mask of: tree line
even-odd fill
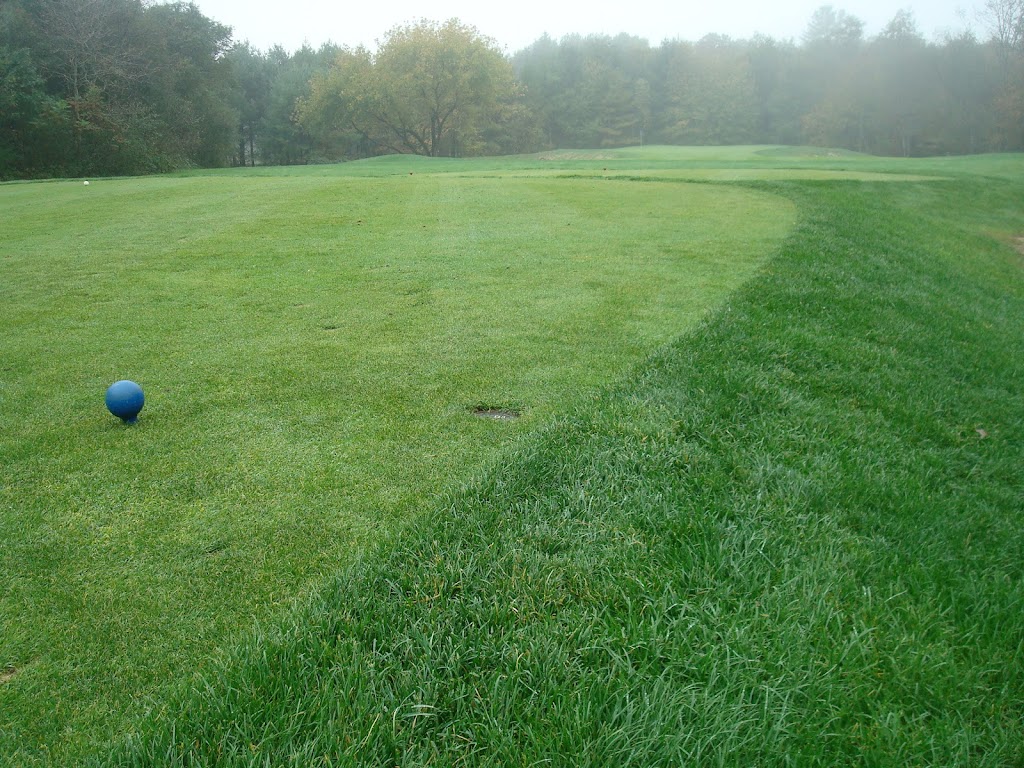
[[[559,147],[590,148],[644,144],[808,144],[903,156],[1024,150],[1024,0],[988,0],[981,10],[983,36],[970,31],[928,42],[908,13],[900,11],[876,37],[865,37],[863,21],[829,5],[816,10],[799,42],[759,36],[743,41],[713,34],[695,42],[672,40],[656,45],[629,35],[544,37],[510,56],[474,28],[457,21],[419,23],[392,28],[375,51],[331,45],[263,51],[232,40],[231,29],[208,18],[190,3],[151,4],[142,0],[4,0],[0,7],[0,178],[153,173],[185,167],[325,162],[390,153],[456,156],[529,152]]]

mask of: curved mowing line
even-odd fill
[[[192,179],[136,179],[75,186],[13,187],[24,203],[6,222],[0,250],[8,296],[0,354],[4,362],[5,431],[0,435],[0,523],[6,533],[0,568],[6,579],[0,610],[12,629],[0,638],[0,660],[24,670],[6,684],[0,707],[0,754],[54,755],[67,761],[100,730],[120,729],[143,705],[129,705],[203,665],[217,646],[283,606],[497,455],[510,440],[612,379],[693,323],[757,270],[791,228],[793,205],[764,193],[733,188],[534,178],[464,179],[419,175],[387,178],[209,176]],[[112,422],[103,405],[104,388],[119,378],[132,378],[146,390],[146,409],[130,431]],[[472,403],[513,404],[523,417],[511,423],[473,417]]]

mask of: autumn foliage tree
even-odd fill
[[[1001,81],[995,103],[996,122],[1000,145],[1004,148],[1018,148],[1024,145],[1024,0],[987,0],[982,10],[982,18],[991,35],[991,39],[997,53],[998,67]]]
[[[299,120],[326,143],[334,142],[341,151],[357,143],[383,152],[410,153],[432,156],[457,156],[501,149],[504,137],[495,134],[493,126],[509,123],[509,136],[514,135],[516,120],[525,114],[519,107],[519,90],[510,63],[494,41],[481,35],[476,29],[453,19],[442,24],[425,21],[391,29],[375,55],[364,48],[342,51],[330,71],[314,76],[309,97],[300,104]]]

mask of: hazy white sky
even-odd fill
[[[254,46],[264,50],[278,44],[291,51],[307,42],[315,47],[327,41],[353,47],[361,44],[371,48],[391,27],[424,18],[439,22],[455,17],[496,41],[512,53],[528,45],[545,33],[556,39],[568,34],[615,34],[623,32],[645,38],[655,46],[665,39],[697,40],[712,32],[745,39],[759,32],[777,39],[799,39],[813,11],[826,3],[864,20],[868,37],[878,33],[901,8],[913,12],[920,31],[927,37],[970,26],[979,30],[975,12],[984,0],[853,0],[826,2],[811,0],[594,0],[573,3],[532,0],[489,2],[485,0],[436,0],[432,3],[397,0],[349,2],[330,0],[194,0],[205,15],[233,28],[235,40],[249,40]]]

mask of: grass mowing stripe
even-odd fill
[[[384,161],[373,176],[315,175],[304,169],[258,177],[237,174],[0,186],[5,215],[0,264],[4,333],[0,335],[0,525],[0,669],[18,670],[0,686],[0,764],[75,764],[77,755],[146,711],[148,699],[211,663],[215,648],[278,611],[452,485],[457,485],[512,436],[527,431],[574,398],[582,397],[694,322],[762,264],[794,222],[793,204],[770,193],[739,189],[594,180],[470,179],[426,174],[387,176]],[[103,409],[103,390],[126,376],[142,383],[148,400],[138,425],[126,430]],[[474,417],[475,405],[519,409],[523,418],[502,424]]]
[[[1021,185],[961,181],[934,188],[805,184],[785,186],[807,214],[782,257],[707,324],[660,354],[628,381],[522,442],[473,484],[387,546],[354,564],[289,620],[264,627],[203,680],[97,765],[533,765],[547,761],[573,765],[1015,765],[1024,760],[1024,613],[1022,498],[1024,399],[1016,383],[1024,353],[1024,285],[1016,253],[978,234],[989,223],[1022,232]]]

